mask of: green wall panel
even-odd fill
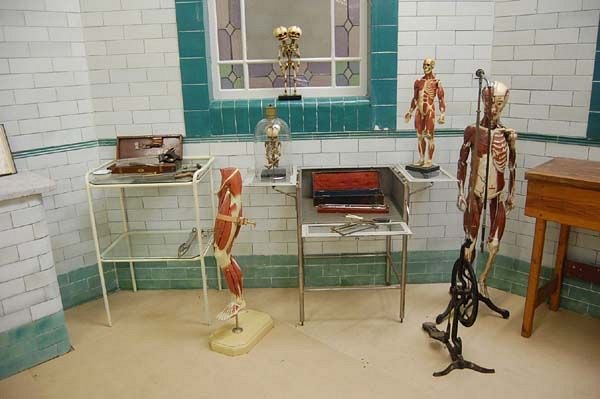
[[[0,379],[13,375],[21,371],[61,355],[69,351],[71,347],[68,333],[65,322],[63,310],[54,314],[16,328],[0,333]]]

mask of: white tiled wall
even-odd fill
[[[399,130],[414,129],[414,119],[405,124],[403,115],[409,108],[413,93],[413,85],[415,80],[423,75],[422,64],[424,59],[430,57],[436,60],[434,73],[441,82],[445,90],[446,110],[446,123],[436,127],[460,129],[473,122],[476,108],[477,83],[473,78],[475,69],[481,68],[490,73],[494,23],[494,0],[472,1],[405,1],[399,0],[398,65],[398,118],[397,125]],[[438,102],[436,98],[436,109],[439,116]]]
[[[587,126],[600,6],[600,2],[576,0],[570,1],[551,0],[427,1],[407,1],[399,0],[398,70],[398,129],[411,129],[414,122],[405,123],[403,118],[412,97],[412,83],[422,75],[421,63],[425,57],[436,58],[435,73],[446,89],[447,117],[446,128],[462,128],[475,120],[477,92],[473,74],[477,68],[483,68],[490,79],[503,81],[511,90],[510,106],[505,110],[505,123],[518,131],[567,136],[585,137]]]
[[[62,310],[62,304],[59,291],[55,268],[50,245],[49,232],[44,215],[41,195],[37,194],[0,202],[0,333],[56,313]]]
[[[496,1],[492,58],[493,77],[506,83],[512,90],[511,104],[506,113],[505,123],[517,130],[556,135],[585,137],[586,133],[600,8],[600,2],[575,0],[570,1],[550,0],[521,0],[517,1]]]
[[[62,1],[41,0],[34,2],[2,2],[0,16],[0,120],[4,121],[14,151],[133,134],[184,133],[174,0],[82,0]],[[571,2],[535,0],[529,1],[400,1],[399,0],[398,129],[413,129],[401,119],[410,101],[414,79],[422,74],[421,63],[427,55],[437,58],[436,72],[446,88],[447,127],[460,129],[473,122],[477,83],[471,79],[474,69],[482,67],[493,77],[501,70],[509,85],[524,87],[513,91],[505,122],[520,131],[556,134],[556,126],[580,127],[579,120],[556,121],[569,113],[565,107],[589,104],[589,79],[584,73],[588,59],[577,60],[573,76],[561,75],[570,64],[563,62],[543,64],[550,56],[569,61],[564,52],[577,47],[546,43],[553,40],[546,27],[523,29],[530,24],[547,24],[535,13],[556,14],[556,29],[578,29],[577,40],[595,40],[595,31],[588,8],[599,9],[595,1],[573,1],[581,11],[549,11],[543,7]],[[30,169],[57,180],[57,189],[43,197],[58,274],[95,263],[83,178],[86,169],[114,156],[114,147],[96,147],[17,159],[18,170]],[[233,250],[239,254],[296,254],[295,221],[292,199],[267,188],[245,188],[244,202],[247,215],[257,220],[257,228],[244,227]],[[297,165],[363,166],[413,162],[417,139],[378,139],[311,140],[294,142],[292,158]],[[458,249],[462,236],[461,216],[455,205],[456,191],[453,184],[444,184],[413,195],[411,226],[416,233],[409,243],[412,250]],[[525,260],[529,258],[534,221],[523,216],[525,190],[524,170],[556,155],[600,160],[600,152],[596,148],[518,141],[518,208],[512,213],[502,245],[502,253]],[[134,215],[133,228],[188,228],[192,219],[188,193],[168,192],[130,193],[130,208],[151,210]],[[216,184],[220,183],[217,168],[232,165],[245,169],[254,165],[252,143],[186,144],[185,154],[211,154],[217,158],[214,175]],[[599,265],[598,233],[576,230],[571,235],[571,257]],[[105,245],[109,235],[121,230],[114,193],[96,199],[100,233]],[[454,173],[461,138],[437,138],[436,161]],[[308,244],[309,251],[318,252],[336,250],[336,242]],[[535,68],[552,68],[552,74],[534,74],[534,62],[540,58]],[[362,251],[373,243],[353,242],[351,250]],[[533,48],[515,44],[527,39],[533,30]],[[547,236],[550,243],[557,238],[556,226]],[[519,61],[531,62],[531,74],[522,74],[528,66]],[[547,114],[549,121],[544,122],[531,116]],[[512,14],[499,16],[513,6]],[[538,32],[544,44],[535,42]],[[512,66],[497,61],[518,62]],[[547,245],[549,255],[556,245]],[[525,54],[536,59],[520,59]],[[166,206],[158,213],[156,205]],[[551,99],[555,104],[540,104]],[[170,208],[176,204],[184,210]]]
[[[0,78],[0,120],[4,125],[9,136],[12,150],[19,151],[62,144],[75,143],[95,139],[89,94],[88,72],[78,0],[67,0],[60,2],[46,0],[35,2],[1,2],[0,7],[0,31],[4,34],[0,38]]]
[[[113,138],[117,135],[184,134],[183,112],[174,1],[85,1],[81,2],[83,34],[90,73],[91,104],[98,138]]]

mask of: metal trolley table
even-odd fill
[[[408,215],[409,193],[408,181],[394,167],[346,168],[335,168],[300,168],[297,181],[296,192],[298,249],[299,287],[299,313],[300,325],[304,324],[305,317],[304,308],[304,298],[305,292],[312,291],[356,289],[400,289],[399,318],[402,322],[404,318],[408,238],[412,233],[408,226]],[[349,169],[372,170],[378,171],[381,181],[381,188],[389,208],[389,212],[385,214],[364,214],[353,212],[348,212],[368,219],[377,218],[384,218],[388,221],[374,223],[374,228],[353,232],[343,236],[330,229],[343,225],[347,220],[344,213],[318,213],[313,205],[312,182],[313,173],[326,171],[331,172],[340,171]],[[339,287],[307,287],[305,283],[305,259],[316,258],[343,257],[346,256],[372,256],[385,258],[385,285],[379,285]],[[380,237],[385,239],[385,252],[359,253],[325,254],[307,255],[304,251],[305,239],[334,238],[345,239],[375,238]],[[402,238],[401,272],[396,271],[392,256],[392,238]],[[391,278],[392,270],[398,275],[399,284],[391,284]]]

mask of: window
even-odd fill
[[[214,98],[219,99],[248,98],[265,98],[274,97],[282,93],[284,84],[277,57],[279,43],[273,35],[273,29],[278,26],[298,26],[303,30],[299,43],[300,55],[300,66],[297,72],[298,94],[309,97],[352,96],[366,96],[367,78],[367,35],[366,20],[367,0],[210,0],[208,4],[210,25],[211,67]]]

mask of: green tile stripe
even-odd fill
[[[58,281],[64,310],[98,298],[102,296],[100,281],[97,265],[95,264],[77,269],[70,272],[58,275]],[[117,277],[116,279],[115,267],[113,263],[104,263],[104,275],[107,291],[111,292],[119,289]]]
[[[306,286],[345,286],[384,283],[384,265],[383,258],[350,257],[341,258],[315,258],[305,259]],[[297,257],[288,255],[257,256],[237,256],[236,259],[241,266],[244,274],[244,286],[248,288],[289,288],[298,286]],[[138,289],[201,289],[201,274],[199,261],[191,262],[135,262],[136,281]],[[408,254],[407,283],[448,283],[458,251],[413,251]],[[566,277],[561,292],[561,308],[600,318],[600,286]],[[522,296],[526,293],[529,267],[529,263],[504,256],[498,256],[488,281],[490,286]],[[115,267],[119,282],[113,282],[109,289],[133,289],[128,264],[118,263]],[[209,288],[217,288],[216,265],[213,257],[206,257],[205,261]],[[85,268],[75,276],[68,276],[74,280],[91,280],[98,281],[96,265]],[[68,303],[68,307],[77,305],[76,300],[86,301],[100,296],[98,289],[91,295],[75,295],[63,302]],[[549,268],[542,268],[542,281],[547,281],[553,270]],[[394,261],[399,268],[402,253],[393,253]],[[477,270],[482,271],[486,256],[479,258]],[[63,294],[65,275],[59,275],[59,283]],[[392,281],[397,283],[397,278],[393,275]],[[110,273],[114,280],[114,269]]]
[[[299,132],[291,134],[294,140],[322,140],[346,138],[414,138],[417,132],[413,130],[400,130],[378,131],[358,130],[350,132],[339,131],[323,132]],[[15,159],[20,159],[61,152],[66,152],[86,148],[116,145],[116,139],[102,139],[73,144],[37,148],[12,153]],[[538,133],[519,133],[520,140],[596,147],[600,147],[600,137],[596,138],[573,137],[553,135]],[[184,144],[214,142],[254,141],[254,134],[223,134],[218,136],[206,137],[184,137]],[[464,130],[458,129],[439,129],[435,131],[437,137],[453,137],[462,136]],[[306,117],[303,122],[306,124]]]
[[[18,327],[0,334],[0,380],[43,362],[61,355],[69,351],[71,347],[68,332],[65,324],[64,313],[62,311],[35,321],[26,325]]]
[[[588,315],[596,318],[600,318],[600,284],[595,284],[568,277],[563,280],[561,291],[560,308],[567,309],[582,314]],[[488,280],[490,286],[496,288],[521,296],[526,296],[530,264],[528,262],[499,255],[496,258],[492,272]],[[540,286],[549,281],[553,273],[553,268],[546,267],[542,267],[540,282]],[[482,256],[478,261],[477,270],[479,274],[483,269],[486,256]]]
[[[99,147],[97,146],[103,145],[97,140],[91,140],[78,143],[67,144],[55,146],[43,147],[36,148],[28,150],[19,151],[13,152],[13,158],[17,159],[30,157],[61,152],[71,151],[81,149]]]

